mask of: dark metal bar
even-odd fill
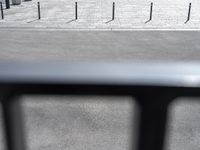
[[[115,18],[115,2],[113,2],[112,13],[112,20],[116,19]]]
[[[187,19],[185,23],[185,24],[190,20],[191,8],[191,3],[189,3],[189,6]]]
[[[4,97],[3,97],[2,101],[3,117],[5,125],[6,138],[7,146],[8,150],[25,150],[25,141],[23,127],[23,118],[20,105],[20,100],[19,102],[18,97],[14,97],[14,96],[9,95]]]
[[[1,12],[2,21],[4,19],[4,15],[2,2],[0,2]]]
[[[5,0],[6,5],[6,9],[9,9],[10,8],[10,4],[9,0]]]
[[[164,139],[167,115],[167,111],[166,109],[157,111],[155,110],[151,110],[150,108],[146,108],[142,110],[141,117],[140,129],[139,140],[139,145],[138,150],[161,150],[163,149],[163,145]]]
[[[38,18],[40,21],[41,17],[40,6],[40,2],[36,3],[38,4]]]
[[[166,130],[167,118],[168,102],[173,99],[170,99],[163,93],[163,95],[158,96],[154,95],[154,96],[151,95],[147,96],[143,96],[139,98],[138,97],[139,102],[141,105],[141,111],[139,127],[139,133],[138,146],[138,150],[163,150],[164,146],[165,134]],[[145,95],[147,95],[147,93],[142,94]]]
[[[77,2],[75,2],[75,20],[79,19],[78,18],[78,9]]]
[[[153,2],[151,2],[150,11],[150,19],[148,20],[152,20],[153,7]]]

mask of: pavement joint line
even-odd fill
[[[133,29],[127,28],[123,28],[125,29],[121,28],[117,29],[118,28],[101,28],[103,29],[96,28],[98,29],[92,28],[49,28],[43,27],[45,28],[39,27],[2,27],[1,26],[0,31],[3,30],[16,30],[14,31],[18,30],[19,32],[19,30],[23,31],[27,30],[25,31],[200,31],[200,29],[189,29],[185,28],[187,29],[182,28],[178,29],[174,28],[170,29],[171,28],[167,29],[163,29],[145,28],[147,29],[141,28],[131,28]]]

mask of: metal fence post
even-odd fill
[[[1,12],[2,21],[4,18],[4,14],[3,9],[2,2],[0,2]]]
[[[116,19],[115,18],[115,2],[113,2],[112,15],[112,20]]]
[[[189,6],[187,19],[185,23],[186,23],[190,20],[191,8],[191,3],[189,3]]]
[[[147,93],[143,95],[135,96],[138,101],[140,105],[140,110],[139,129],[139,140],[137,149],[140,150],[162,150],[164,146],[165,137],[167,120],[168,118],[168,108],[170,101],[171,101],[175,98],[173,94],[173,93],[164,95],[166,94],[159,91],[163,94],[149,94]]]
[[[148,20],[152,20],[152,16],[153,8],[153,2],[151,2],[150,11],[150,19]]]
[[[19,98],[17,97],[19,96],[13,96],[10,92],[10,95],[7,95],[3,96],[2,101],[2,107],[4,123],[5,128],[7,149],[10,150],[26,150],[26,145],[24,131],[24,127],[23,114]]]
[[[40,20],[41,19],[40,8],[40,2],[38,2],[38,19]]]
[[[78,18],[78,9],[77,2],[75,2],[75,20],[79,19]]]
[[[10,1],[9,0],[5,0],[6,5],[6,9],[9,9],[10,7]]]

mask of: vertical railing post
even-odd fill
[[[7,97],[3,97],[2,102],[3,120],[4,118],[5,131],[7,146],[7,150],[25,150],[26,148],[26,144],[24,136],[23,119],[22,112],[19,99],[17,97],[9,95],[5,96]]]
[[[2,2],[0,2],[1,15],[2,21],[4,19],[4,15]]]
[[[10,7],[10,1],[9,0],[5,0],[6,5],[6,9],[9,9]]]
[[[138,141],[137,150],[162,150],[164,147],[164,143],[166,130],[168,111],[168,106],[170,102],[171,101],[172,101],[174,97],[168,93],[170,95],[165,95],[163,91],[159,91],[160,95],[158,94],[151,94],[147,93],[143,95],[137,96],[136,97],[137,100],[140,105],[140,110],[139,129],[139,136]],[[159,92],[157,91],[152,91],[155,92]]]
[[[40,2],[37,3],[38,7],[38,18],[40,21],[41,17],[40,6]]]
[[[112,20],[116,19],[115,18],[115,2],[113,2],[112,11]]]
[[[153,7],[153,2],[151,2],[150,11],[150,19],[148,20],[152,20]]]
[[[75,2],[75,20],[79,19],[78,18],[78,9],[77,2]]]
[[[189,3],[189,6],[187,19],[185,23],[185,24],[190,20],[191,8],[191,3]]]

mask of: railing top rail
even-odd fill
[[[95,95],[126,95],[135,96],[140,108],[138,131],[138,143],[131,145],[138,150],[162,150],[164,146],[166,126],[167,124],[167,113],[170,102],[181,96],[200,96],[200,63],[147,63],[94,63],[63,63],[65,62],[55,63],[0,63],[0,90],[3,114],[4,119],[8,150],[26,150],[26,144],[23,131],[23,125],[19,97],[23,94],[62,94],[67,95],[71,94],[80,95],[84,94]]]
[[[200,63],[165,63],[167,62],[157,63],[150,62],[142,63],[131,63],[133,62],[125,63],[92,63],[84,62],[86,63],[62,62],[53,63],[49,62],[47,63],[0,63],[0,84],[10,84],[15,83],[22,84],[24,83],[29,84],[47,84],[60,84],[64,85],[71,84],[84,84],[91,85],[89,84],[102,85],[121,85],[134,86],[138,85],[143,86],[161,86],[184,87],[200,87]]]

